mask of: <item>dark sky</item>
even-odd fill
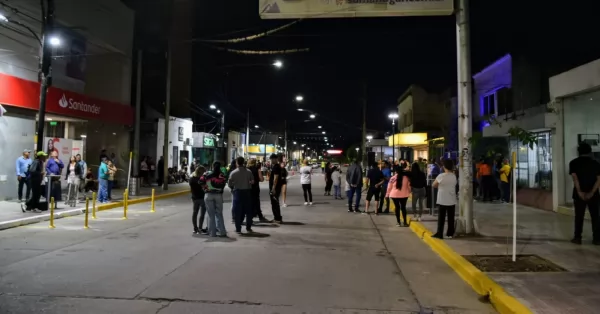
[[[281,132],[286,118],[291,132],[316,132],[316,124],[306,123],[307,114],[297,112],[293,99],[297,93],[306,97],[303,106],[322,114],[322,119],[318,123],[337,136],[345,136],[345,140],[335,144],[341,146],[360,140],[362,82],[367,82],[368,113],[367,118],[367,129],[385,131],[388,127],[387,114],[395,109],[397,98],[412,84],[418,84],[431,91],[456,90],[456,32],[454,16],[437,17],[368,18],[364,19],[309,19],[279,33],[257,41],[229,46],[239,49],[274,50],[294,48],[311,48],[309,53],[278,56],[254,56],[238,55],[215,50],[196,43],[194,51],[194,67],[193,100],[198,104],[218,103],[227,107],[228,127],[241,128],[245,126],[245,112],[250,107],[252,124],[258,124],[274,132]],[[549,67],[549,73],[554,74],[600,57],[598,34],[600,27],[594,12],[600,12],[600,4],[593,0],[555,1],[495,1],[473,0],[471,5],[472,70],[474,74],[506,53],[520,54]],[[261,20],[258,15],[258,0],[230,0],[226,1],[197,1],[196,38],[224,39],[251,35],[286,24],[291,20]],[[285,68],[279,71],[267,66],[248,66],[220,67],[245,64],[271,64],[275,58],[285,62]]]

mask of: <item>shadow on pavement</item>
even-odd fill
[[[263,238],[270,237],[270,234],[262,233],[254,231],[255,232],[249,233],[244,233],[240,236],[242,237],[247,238]]]
[[[306,225],[304,224],[306,223],[299,222],[287,221],[280,223],[283,225],[300,226]]]
[[[255,223],[251,226],[261,228],[279,228],[280,226],[276,224],[264,223]]]
[[[206,240],[206,242],[219,242],[228,243],[237,241],[237,239],[236,238],[228,237],[211,237],[207,235],[192,235],[192,237]]]

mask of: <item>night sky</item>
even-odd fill
[[[367,82],[368,113],[367,129],[380,132],[388,131],[387,115],[396,109],[398,97],[412,84],[417,84],[432,92],[440,92],[449,88],[456,94],[456,33],[454,16],[435,17],[370,18],[364,19],[307,19],[280,33],[252,42],[228,46],[237,49],[275,50],[295,48],[310,48],[311,52],[281,56],[254,56],[238,55],[212,49],[201,44],[195,44],[192,92],[193,101],[202,107],[215,102],[228,112],[227,128],[245,128],[245,113],[250,107],[252,123],[274,132],[282,132],[287,118],[291,133],[317,133],[316,125],[323,125],[330,135],[345,136],[334,144],[340,147],[360,141],[362,82]],[[507,53],[522,55],[546,68],[550,76],[600,57],[599,25],[597,14],[600,10],[599,1],[586,0],[562,1],[493,1],[471,0],[472,73],[476,73]],[[258,0],[230,0],[226,1],[197,1],[196,38],[224,39],[253,35],[288,23],[292,20],[261,20],[258,15]],[[298,93],[304,96],[303,107],[318,112],[321,116],[319,123],[306,123],[307,113],[298,113],[294,98]],[[267,65],[280,58],[285,64],[283,69],[277,70]],[[257,66],[237,66],[244,64],[257,64]]]

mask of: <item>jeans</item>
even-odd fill
[[[246,230],[249,231],[251,230],[253,217],[252,210],[252,193],[250,189],[244,190],[235,189],[233,192],[234,196],[233,200],[234,204],[233,208],[235,209],[235,220],[236,232],[241,232],[242,223],[246,218]]]
[[[484,175],[486,176],[482,176],[481,180],[482,184],[482,194],[483,192],[482,200],[485,201],[491,201],[493,198],[493,192],[495,182],[493,177],[490,175]]]
[[[20,202],[22,200],[23,192],[22,194],[23,187],[25,184],[26,190],[26,200],[29,199],[31,189],[30,188],[29,179],[28,179],[24,177],[20,177],[22,178],[18,181],[18,198]]]
[[[441,237],[443,234],[446,215],[448,216],[448,227],[446,235],[450,237],[454,235],[455,229],[455,222],[454,224],[455,216],[455,205],[448,206],[446,205],[439,205],[438,219],[438,223],[436,235]]]
[[[425,200],[426,194],[426,190],[423,186],[423,188],[416,188],[412,189],[412,205],[413,215],[416,216],[422,216],[423,212],[423,201]],[[419,209],[417,215],[417,199],[419,203]]]
[[[402,214],[402,217],[405,224],[408,224],[407,215],[407,211],[406,207],[408,198],[392,198],[393,201],[395,206],[395,214],[397,221],[398,224],[400,224],[400,214]]]
[[[258,189],[254,188],[251,193],[252,193],[251,198],[252,196],[252,210],[253,216],[257,217],[261,220],[265,219],[262,213],[261,207],[260,196],[260,189]]]
[[[389,211],[390,202],[390,198],[388,197],[387,199],[385,196],[387,192],[387,187],[383,186],[381,189],[379,197],[380,201],[379,203],[379,207],[377,210],[378,213],[382,213],[384,202],[385,199],[386,207],[385,212],[388,213]]]
[[[276,189],[275,194],[270,194],[273,215],[275,221],[282,221],[282,218],[280,206],[279,197],[281,193],[281,189],[279,188],[280,189]]]
[[[226,236],[226,231],[223,216],[223,197],[222,193],[206,193],[204,199],[206,207],[207,212],[209,217],[208,230],[210,236],[215,237],[217,234],[217,229],[218,229],[220,236]]]
[[[578,199],[574,199],[575,215],[574,238],[581,239],[583,230],[583,226],[585,214],[586,207],[588,208],[590,215],[592,227],[594,241],[600,241],[599,216],[600,199],[596,197],[589,200],[583,201]]]
[[[104,179],[98,179],[99,190],[98,192],[97,201],[101,203],[109,201],[108,200],[108,180]]]
[[[202,229],[205,217],[206,211],[207,211],[206,206],[204,199],[194,199],[193,202],[193,214],[192,216],[194,231],[198,231]],[[198,214],[200,211],[200,219],[198,219]]]
[[[359,186],[355,187],[350,187],[350,189],[347,193],[348,199],[348,203],[349,209],[352,209],[352,202],[354,195],[356,195],[355,206],[355,210],[358,210],[360,202],[361,194],[361,187]]]
[[[341,186],[339,185],[335,185],[333,186],[334,190],[334,197],[337,198],[341,198]]]
[[[112,200],[112,193],[111,193],[114,186],[114,181],[110,180],[108,180],[107,189],[107,198],[108,200]]]
[[[510,203],[510,184],[507,182],[501,182],[502,194],[502,200],[508,203],[509,201]]]
[[[305,202],[312,202],[313,199],[312,198],[311,184],[310,183],[308,184],[302,184],[302,186],[304,197]]]

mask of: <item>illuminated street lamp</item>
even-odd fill
[[[283,62],[279,60],[277,60],[273,63],[273,67],[274,66],[278,69],[282,68],[283,66]]]
[[[302,95],[297,95],[299,96],[296,96],[295,100],[298,102],[302,102],[304,98],[303,97]]]
[[[392,165],[395,161],[395,130],[396,132],[395,124],[395,120],[399,118],[399,115],[396,113],[392,113],[388,115],[388,118],[392,119],[392,132],[391,137],[392,135],[392,150],[393,156]]]
[[[310,116],[311,119],[315,119],[316,117],[316,115],[312,114]]]
[[[215,110],[217,108],[216,105],[212,104],[209,106],[210,109]]]

